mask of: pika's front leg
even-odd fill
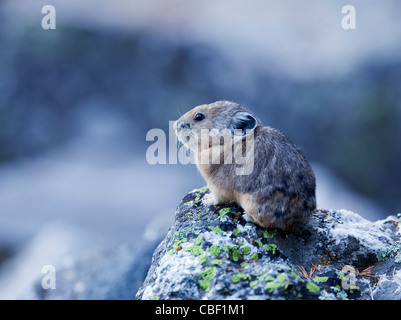
[[[203,204],[206,206],[211,206],[218,205],[220,202],[216,194],[211,191],[203,197]]]

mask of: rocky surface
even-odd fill
[[[63,267],[57,268],[56,273],[56,288],[52,289],[43,289],[42,284],[43,274],[39,275],[35,281],[27,285],[18,296],[17,299],[30,300],[131,300],[135,298],[135,294],[142,283],[150,264],[150,258],[156,246],[154,241],[148,241],[145,240],[131,244],[122,245],[113,251],[100,253],[95,254],[87,259],[65,263]]]
[[[204,207],[202,199],[209,191],[207,187],[191,192],[185,196],[175,212],[175,222],[171,227],[167,235],[154,252],[152,263],[145,281],[136,295],[137,299],[333,299],[401,299],[401,230],[400,226],[401,216],[392,216],[376,222],[371,222],[352,212],[344,210],[317,210],[305,228],[297,234],[286,234],[277,230],[263,229],[254,224],[236,203],[230,203],[220,206]]]

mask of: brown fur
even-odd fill
[[[198,169],[205,179],[211,191],[207,204],[216,204],[234,200],[249,214],[256,223],[264,227],[273,228],[278,228],[289,231],[302,227],[308,220],[312,211],[316,208],[315,189],[315,178],[307,160],[298,148],[282,133],[268,126],[264,126],[260,120],[252,116],[250,111],[237,104],[226,101],[218,101],[211,104],[198,106],[184,114],[174,125],[178,138],[188,147],[195,151]],[[231,164],[224,163],[224,149],[233,151],[236,145],[242,144],[242,153],[247,155],[247,160],[251,159],[251,153],[244,150],[246,145],[245,139],[248,134],[252,134],[254,138],[254,166],[252,172],[246,175],[238,175],[236,170],[239,166],[233,157]],[[201,129],[216,130],[211,133],[225,132],[230,134],[231,143],[222,144],[223,139],[213,140],[210,136],[205,144],[200,145]],[[248,119],[250,124],[255,123],[250,132],[243,136],[234,134],[233,128],[244,123],[248,124]],[[214,160],[220,160],[219,164],[213,164],[211,154],[204,159],[210,160],[201,162],[202,155],[214,149],[217,155]],[[206,117],[200,121],[194,120],[196,113],[201,113]]]

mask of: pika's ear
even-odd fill
[[[244,136],[246,134],[246,130],[253,130],[256,128],[257,124],[257,120],[250,114],[246,112],[237,112],[234,116],[230,124],[229,128],[232,132],[232,133],[236,135],[240,135]]]

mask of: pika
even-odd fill
[[[177,137],[185,146],[194,152],[197,167],[209,186],[210,192],[204,199],[205,205],[213,205],[222,204],[232,200],[242,207],[255,223],[266,228],[278,228],[290,233],[299,229],[307,223],[311,214],[316,208],[316,184],[314,174],[306,158],[297,146],[283,133],[273,128],[266,126],[247,109],[236,103],[225,101],[219,101],[209,104],[200,105],[181,116],[174,124]],[[238,174],[238,164],[233,161],[232,156],[247,154],[245,159],[254,161],[247,174]],[[244,142],[250,137],[252,142],[249,146]],[[223,133],[220,138],[214,139],[217,133]],[[231,160],[226,154],[233,150]],[[209,133],[208,139],[201,141]],[[205,153],[206,157],[209,161],[205,161]]]

